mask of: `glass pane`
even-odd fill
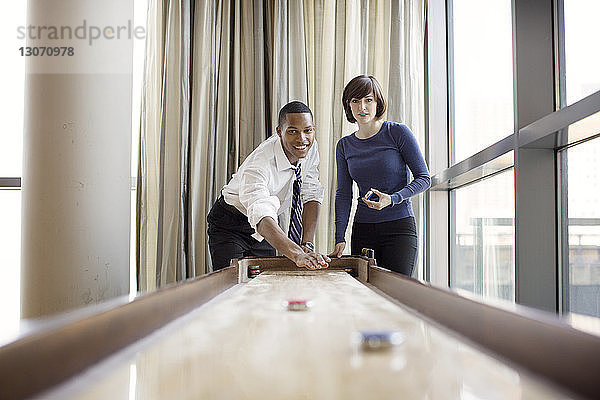
[[[2,54],[2,74],[0,74],[0,87],[2,87],[2,96],[0,96],[0,117],[3,123],[0,132],[0,177],[21,177],[24,95],[25,57],[22,57],[19,48],[26,45],[25,39],[20,39],[18,28],[26,26],[26,1],[16,1],[3,4],[0,16],[0,54]]]
[[[2,276],[0,280],[0,343],[12,337],[17,333],[20,315],[20,273],[21,213],[21,190],[0,189],[0,269]]]
[[[134,296],[137,291],[136,256],[136,221],[137,216],[136,211],[136,184],[138,165],[138,158],[140,135],[141,110],[145,57],[146,34],[143,39],[137,37],[133,44],[133,64],[132,87],[132,142],[131,165],[132,188],[131,195],[131,224],[130,247],[130,295]],[[147,26],[148,0],[135,0],[134,5],[134,12],[135,26],[143,27],[147,33]]]
[[[132,148],[131,177],[137,177],[137,165],[139,146],[141,112],[142,90],[143,85],[146,35],[142,38],[137,37],[133,42],[133,60],[132,83]],[[134,5],[134,22],[136,27],[143,27],[145,32],[147,32],[147,25],[146,27],[148,8],[148,0],[135,0]]]
[[[454,124],[452,128],[454,143],[452,151],[454,163],[463,160],[503,138],[513,133],[513,84],[511,0],[453,0],[453,19],[451,23],[453,38],[453,92]]]
[[[600,0],[564,0],[565,46],[565,58],[566,94],[567,106],[595,92],[600,89],[600,41],[598,41],[597,22],[600,15]]]
[[[600,187],[600,137],[591,141],[578,145],[567,150],[568,207],[568,220],[569,267],[568,274],[569,288],[568,308],[572,312],[600,317],[600,190],[593,190]]]
[[[514,173],[511,169],[507,171],[473,184],[454,190],[454,238],[452,242],[450,278],[451,276],[451,287],[463,289],[488,298],[514,300]]]

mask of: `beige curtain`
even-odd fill
[[[187,248],[185,239],[187,218],[187,197],[189,134],[190,5],[190,1],[169,1],[151,0],[149,4],[148,25],[157,29],[148,29],[145,71],[145,80],[142,104],[141,134],[138,180],[138,289],[150,290],[167,283],[187,278],[190,274],[187,268]]]
[[[388,119],[406,123],[424,145],[423,84],[424,0],[351,0],[343,1],[323,0],[303,1],[271,0],[237,1],[150,0],[144,90],[143,96],[138,189],[138,287],[143,291],[210,271],[206,229],[206,215],[221,189],[246,156],[262,141],[273,134],[279,109],[290,100],[306,101],[314,112],[321,157],[321,179],[326,192],[316,237],[317,247],[324,253],[332,248],[335,192],[335,145],[338,139],[356,129],[345,121],[340,99],[344,85],[358,73],[373,74],[382,84],[389,100]],[[418,225],[422,226],[420,200],[415,199]]]

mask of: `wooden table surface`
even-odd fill
[[[44,395],[40,398],[107,399],[428,399],[563,399],[568,397],[542,382],[484,353],[410,311],[388,300],[344,272],[314,271],[264,272],[248,283],[235,286],[209,302]],[[363,331],[400,330],[405,336],[404,342],[389,351],[365,352],[353,343],[353,333]],[[306,298],[313,303],[308,311],[288,311],[285,305],[286,299]]]

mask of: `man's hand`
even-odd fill
[[[379,199],[378,201],[371,201],[364,197],[362,199],[365,204],[370,208],[377,209],[375,210],[380,210],[392,204],[391,196],[387,194],[381,192],[375,189],[370,188],[372,192],[378,195]]]
[[[298,267],[310,269],[310,270],[327,268],[328,264],[331,260],[329,257],[315,252],[303,252],[297,255],[293,260]]]
[[[336,244],[334,250],[328,255],[331,257],[333,257],[340,258],[345,247],[345,242],[341,242]]]
[[[307,253],[314,252],[315,248],[313,243],[311,242],[304,242],[299,246]]]
[[[327,268],[331,258],[312,251],[306,252],[307,248],[301,247],[289,239],[272,217],[267,216],[261,219],[257,226],[257,232],[261,235],[277,250],[295,263],[299,267],[310,269],[316,269]]]

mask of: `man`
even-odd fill
[[[310,269],[327,268],[330,258],[314,251],[313,239],[323,195],[323,188],[318,179],[319,158],[312,113],[309,107],[297,100],[287,104],[280,110],[276,135],[271,137],[259,145],[246,159],[223,190],[207,217],[208,223],[209,247],[214,271],[228,266],[232,258],[274,256],[277,250],[299,266]],[[278,215],[291,207],[290,229],[287,234],[277,225]]]

